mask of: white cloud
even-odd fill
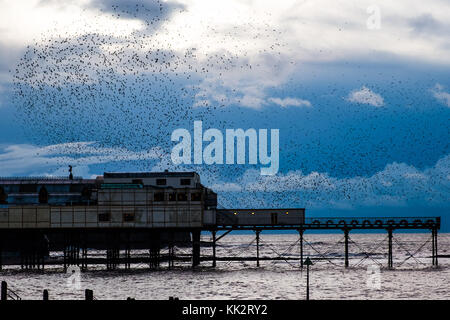
[[[233,206],[252,206],[259,205],[268,207],[279,206],[296,206],[312,208],[329,208],[333,209],[362,207],[367,206],[404,206],[410,204],[436,206],[448,205],[448,200],[450,196],[450,154],[439,160],[433,167],[420,170],[404,163],[390,163],[381,171],[367,177],[336,178],[330,176],[326,173],[312,172],[306,175],[299,170],[273,176],[261,176],[257,170],[247,170],[244,175],[237,179],[233,184],[242,188],[220,188],[220,186],[229,184],[216,182],[214,186],[223,192],[219,193],[219,200],[224,203],[233,203]],[[241,195],[242,202],[237,203],[236,191]]]
[[[40,175],[47,172],[61,172],[61,168],[65,168],[69,165],[84,167],[94,164],[127,161],[158,160],[162,158],[165,154],[158,148],[153,148],[148,151],[135,152],[122,148],[116,148],[100,147],[94,142],[78,142],[74,143],[66,143],[41,147],[23,144],[17,145],[10,145],[4,148],[2,153],[0,153],[0,175],[8,176],[11,175],[25,175],[36,174]]]
[[[303,106],[307,107],[311,107],[311,103],[307,100],[300,99],[288,97],[284,98],[284,99],[272,97],[273,98],[269,98],[269,101],[274,103],[282,107],[296,106],[300,107]]]
[[[354,103],[368,104],[374,106],[379,107],[384,105],[384,99],[378,94],[374,92],[368,88],[364,86],[360,89],[358,89],[353,91],[348,95],[347,100]]]
[[[430,90],[435,98],[448,107],[450,107],[450,93],[449,93],[445,91],[443,86],[439,84],[436,84],[434,88],[430,89]]]
[[[331,177],[327,173],[315,172],[305,174],[299,170],[273,176],[261,176],[258,170],[250,169],[234,181],[223,181],[207,167],[197,168],[204,183],[219,193],[220,204],[232,207],[260,207],[289,206],[315,208],[352,208],[368,206],[398,206],[414,205],[437,206],[447,205],[450,197],[450,154],[440,159],[433,167],[420,170],[404,163],[390,163],[382,170],[370,176],[360,176],[344,178]],[[11,145],[4,148],[0,155],[0,176],[23,175],[67,175],[67,168],[69,164],[74,166],[76,175],[91,177],[90,165],[125,161],[155,160],[156,165],[152,166],[152,171],[175,170],[183,169],[172,164],[169,156],[156,147],[146,152],[136,152],[121,148],[100,147],[95,142],[76,142],[40,147],[29,145]]]

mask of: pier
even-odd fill
[[[401,230],[422,230],[430,233],[432,239],[431,266],[438,266],[438,234],[441,224],[441,217],[307,217],[305,208],[217,209],[217,194],[201,184],[199,175],[194,172],[164,172],[124,173],[107,173],[94,179],[33,177],[23,178],[0,178],[0,270],[6,265],[16,265],[25,270],[44,269],[46,265],[59,265],[66,269],[70,266],[78,266],[83,272],[93,265],[105,265],[108,270],[114,270],[119,268],[130,269],[132,265],[143,264],[154,270],[167,263],[167,268],[173,268],[177,261],[189,262],[193,268],[206,265],[216,267],[218,261],[255,261],[258,268],[261,261],[274,260],[295,260],[299,268],[303,268],[305,235],[309,231],[340,231],[344,237],[342,266],[350,267],[349,258],[352,248],[351,233],[356,230],[376,230],[386,232],[388,247],[386,267],[390,269],[395,267],[393,245],[396,240],[395,232]],[[298,233],[298,257],[271,257],[261,256],[260,249],[263,233],[269,231],[290,231]],[[232,232],[244,230],[255,234],[256,249],[254,255],[243,257],[217,256],[216,248],[222,239]],[[211,247],[212,253],[206,256],[201,253],[204,246]],[[211,234],[211,242],[201,241],[201,234]],[[184,248],[189,252],[175,253],[175,247]],[[56,252],[60,258],[52,258]]]
[[[349,238],[350,233],[355,230],[384,230],[388,236],[388,247],[386,268],[393,268],[393,240],[397,230],[422,230],[430,232],[432,240],[431,265],[438,266],[438,231],[440,227],[440,217],[398,217],[338,218],[306,218],[304,223],[296,224],[270,224],[264,225],[232,224],[219,224],[202,228],[164,228],[147,230],[127,228],[112,228],[101,230],[75,229],[49,229],[29,230],[25,229],[5,230],[0,230],[0,238],[3,250],[10,250],[18,249],[19,256],[15,261],[5,262],[3,257],[0,269],[4,264],[13,265],[20,265],[23,270],[44,269],[45,265],[60,265],[65,269],[73,265],[79,266],[82,271],[88,270],[89,265],[105,265],[108,270],[114,270],[119,268],[130,269],[131,264],[146,264],[149,269],[158,269],[163,264],[167,264],[167,268],[173,268],[176,261],[191,262],[192,267],[197,267],[206,262],[212,267],[216,267],[218,261],[255,261],[258,268],[261,261],[276,260],[289,260],[303,267],[304,255],[304,233],[313,230],[337,230],[342,231],[344,238],[344,245],[342,249],[344,256],[342,263],[343,267],[349,268],[349,255],[350,251]],[[298,244],[299,258],[284,257],[260,257],[260,245],[261,233],[268,231],[281,231],[290,230],[298,232],[299,237]],[[255,236],[256,251],[254,256],[238,257],[216,256],[216,247],[221,239],[233,232],[243,230],[254,232]],[[62,259],[55,259],[51,260],[45,257],[50,251],[62,251]],[[190,249],[192,254],[181,254],[176,256],[174,250],[175,245]],[[212,256],[202,256],[202,245],[207,245],[212,248]],[[96,252],[101,251],[105,253],[104,257],[89,257],[90,248],[95,248]],[[211,243],[199,241],[202,233],[211,233]],[[58,242],[54,241],[50,247],[44,240],[43,235],[48,238],[61,240]],[[7,244],[12,237],[17,239],[13,246]],[[133,250],[139,250],[140,254],[132,256]],[[186,234],[190,235],[190,240],[182,239]],[[258,214],[258,209],[253,209],[254,215]],[[166,253],[162,254],[163,247]]]

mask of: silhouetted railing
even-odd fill
[[[305,218],[305,225],[311,228],[317,227],[318,228],[354,228],[363,229],[390,228],[388,227],[397,228],[417,229],[428,228],[440,228],[440,217],[344,217],[325,217],[321,218]]]

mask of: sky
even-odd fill
[[[420,1],[222,1],[48,0],[0,1],[0,176],[67,175],[70,163],[76,176],[91,177],[110,171],[129,171],[194,170],[199,172],[203,183],[219,193],[221,207],[306,207],[308,215],[427,215],[444,217],[444,228],[450,229],[445,217],[450,214],[450,21],[450,4],[444,0]],[[202,120],[205,129],[280,129],[280,169],[275,176],[260,176],[259,165],[174,165],[171,161],[171,133],[177,128],[192,130],[195,120]]]

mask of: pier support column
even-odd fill
[[[392,244],[393,234],[393,230],[394,229],[390,228],[388,230],[387,228],[388,234],[388,268],[391,269],[393,268],[393,253]]]
[[[349,266],[349,231],[351,230],[347,229],[344,229],[345,245],[345,268],[348,268]]]
[[[129,247],[128,246],[125,250],[125,254],[124,252],[125,257],[125,261],[124,265],[126,270],[129,270],[131,267],[131,251]]]
[[[124,254],[124,266],[126,270],[129,270],[131,267],[131,258],[130,239],[130,232],[127,231],[125,235],[126,240]]]
[[[213,255],[213,261],[212,266],[215,267],[216,267],[216,231],[214,230],[210,232],[212,233],[212,239]]]
[[[106,234],[105,241],[106,241],[105,245],[106,249],[106,264],[107,270],[116,270],[120,261],[119,259],[120,253],[120,234],[115,230],[108,230]]]
[[[435,265],[438,266],[438,230],[436,227],[435,232]]]
[[[64,235],[63,261],[64,265],[64,269],[67,270],[67,267],[71,265],[79,265],[80,263],[79,253],[80,249],[80,235],[72,231],[67,231]]]
[[[432,265],[434,266],[438,266],[438,246],[437,237],[438,233],[437,228],[434,227],[432,230]]]
[[[149,265],[151,269],[156,269],[159,267],[160,261],[160,257],[161,239],[160,241],[161,236],[160,232],[157,230],[152,230],[149,235],[150,236],[149,241],[149,253],[150,257],[149,261]]]
[[[260,233],[261,231],[259,230],[257,230],[255,231],[256,235],[256,243],[257,255],[256,259],[257,257],[257,267],[261,266],[260,265],[259,256],[259,247]]]
[[[82,252],[82,268],[80,268],[84,271],[88,270],[87,269],[87,250],[86,245],[83,245]]]
[[[300,267],[303,268],[303,241],[304,229],[300,229],[298,230],[300,239],[299,238],[300,246]]]
[[[192,263],[192,267],[196,267],[196,266],[200,265],[200,231],[198,230],[193,230],[192,233],[192,256],[193,254]]]
[[[436,265],[435,264],[435,234],[434,236],[435,230],[433,229],[435,228],[431,229],[432,241],[432,266]]]
[[[175,250],[174,249],[174,234],[172,231],[169,233],[168,252],[168,268],[170,269],[174,267]]]

